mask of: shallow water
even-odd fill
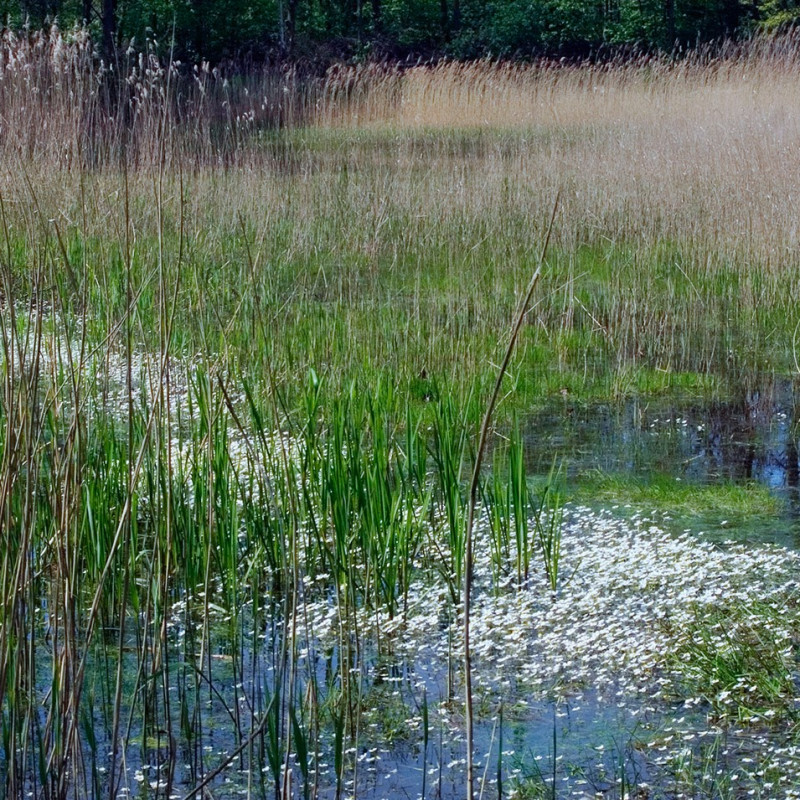
[[[695,485],[742,484],[755,482],[766,487],[783,500],[783,513],[764,525],[741,531],[736,538],[776,543],[795,548],[800,547],[800,387],[791,379],[771,378],[758,388],[743,388],[736,397],[708,401],[683,393],[650,399],[632,398],[619,405],[574,403],[568,398],[551,404],[526,420],[529,465],[532,473],[546,474],[555,460],[564,462],[568,475],[575,476],[591,471],[629,476],[645,481],[656,476],[669,476]]]
[[[744,604],[752,597],[780,597],[797,591],[798,556],[780,548],[717,547],[687,534],[677,538],[660,530],[651,517],[633,515],[629,520],[576,507],[569,511],[562,544],[566,579],[555,598],[548,593],[545,576],[537,572],[528,587],[494,594],[489,590],[486,548],[479,545],[476,555],[477,590],[473,621],[476,693],[479,710],[476,737],[479,776],[486,775],[486,796],[508,795],[515,786],[544,792],[555,778],[558,797],[644,797],[717,796],[695,788],[687,795],[678,789],[676,774],[722,771],[735,776],[735,790],[747,793],[770,773],[795,777],[800,767],[800,748],[785,743],[786,732],[763,724],[715,726],[705,699],[680,692],[662,658],[680,632],[698,614],[720,602]],[[406,622],[365,613],[359,621],[363,655],[357,666],[359,692],[364,710],[356,743],[349,740],[343,797],[383,798],[422,797],[425,770],[425,797],[462,797],[464,793],[464,745],[457,619],[451,628],[442,617],[442,588],[424,581],[413,588]],[[323,688],[330,665],[339,658],[329,599],[308,599],[307,617],[314,636],[298,662],[299,696],[313,674]],[[204,755],[206,772],[236,745],[229,719],[203,686],[205,739],[198,744]],[[254,696],[272,681],[276,642],[269,636],[255,662],[240,675],[242,695]],[[330,728],[320,737],[318,798],[336,797]],[[158,786],[157,753],[148,770],[130,753],[127,784],[142,794]],[[240,797],[248,793],[248,776],[233,765],[213,787],[215,797]],[[234,678],[225,660],[215,660],[212,683],[231,709],[235,707]],[[175,774],[178,797],[198,776],[179,766]],[[426,699],[430,710],[428,748],[424,747],[422,709]],[[376,655],[373,633],[379,623],[384,633],[383,656]],[[447,681],[449,651],[455,653],[452,697]],[[215,659],[225,654],[224,636],[216,636]],[[792,797],[790,788],[762,797]],[[177,732],[179,706],[169,709]],[[172,674],[180,673],[180,656],[177,652]],[[295,788],[301,788],[295,765]]]
[[[477,546],[474,643],[479,714],[476,730],[478,774],[485,783],[484,797],[509,796],[514,788],[525,787],[534,796],[561,797],[715,797],[716,775],[732,782],[732,796],[799,797],[791,786],[759,790],[752,787],[800,775],[800,750],[782,730],[759,724],[716,726],[706,698],[678,694],[662,658],[692,614],[689,609],[766,597],[777,587],[785,595],[797,595],[798,557],[790,550],[759,546],[771,542],[796,550],[800,544],[800,418],[793,383],[785,379],[725,401],[702,402],[686,395],[592,407],[562,400],[530,418],[527,439],[531,473],[546,474],[554,460],[564,460],[571,477],[590,470],[648,478],[664,474],[696,485],[759,482],[785,500],[782,513],[765,525],[743,531],[747,547],[716,548],[692,529],[676,537],[664,516],[639,509],[608,511],[574,506],[566,511],[561,590],[553,598],[541,570],[523,591],[506,586],[494,595],[486,541]],[[361,620],[361,659],[355,668],[365,709],[358,737],[345,742],[347,766],[341,797],[383,798],[464,797],[464,747],[457,620],[441,619],[447,591],[423,575],[413,589],[408,624],[391,629],[386,618],[379,625],[392,642],[391,654],[376,652],[369,614]],[[193,651],[180,645],[187,619],[177,608],[173,620],[169,711],[175,741],[172,754],[160,739],[141,750],[142,728],[133,723],[120,795],[180,797],[249,735],[253,717],[246,717],[248,701],[260,713],[274,681],[276,618],[258,645],[243,609],[241,663],[237,674],[230,665],[231,635],[220,618],[212,626],[212,651],[206,677],[199,680]],[[306,610],[312,632],[300,646],[310,654],[298,660],[297,696],[304,696],[312,673],[324,688],[331,662],[338,660],[335,610],[329,600],[309,597]],[[214,798],[274,795],[263,755],[255,773],[237,759],[211,786]],[[319,744],[319,798],[336,798],[330,717]],[[94,718],[101,788],[106,786],[108,712],[97,707]],[[181,733],[185,708],[202,727],[190,748]],[[424,701],[430,708],[429,743],[424,747],[421,715]],[[294,763],[294,797],[302,797],[301,777]],[[243,716],[237,732],[231,718],[238,707]],[[163,779],[171,758],[174,784]],[[136,671],[136,659],[128,654],[130,676]]]

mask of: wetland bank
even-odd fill
[[[476,792],[506,797],[793,797],[798,795],[798,610],[796,389],[800,272],[795,211],[800,188],[800,57],[791,38],[755,44],[730,56],[598,66],[453,65],[397,71],[363,67],[306,85],[258,78],[226,83],[201,70],[185,84],[178,70],[150,59],[129,76],[123,112],[109,116],[79,43],[51,39],[38,47],[7,39],[0,82],[3,378],[0,491],[0,763],[5,797],[461,797],[466,793],[462,595],[469,481],[480,425],[520,300],[535,268],[556,194],[561,198],[542,276],[507,372],[479,489],[471,612]],[[280,130],[267,125],[276,102],[285,103]]]

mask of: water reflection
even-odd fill
[[[620,405],[590,405],[559,401],[530,419],[528,441],[532,472],[546,472],[555,457],[565,459],[569,474],[576,475],[598,469],[609,474],[626,473],[642,477],[664,474],[699,484],[757,481],[786,498],[786,525],[800,519],[800,385],[788,378],[771,380],[757,387],[743,387],[737,396],[724,400],[704,401],[686,395],[644,400],[636,397]]]

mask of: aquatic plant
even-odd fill
[[[714,713],[724,719],[732,717],[747,721],[759,718],[769,723],[785,716],[793,717],[795,712],[795,688],[794,675],[796,658],[792,631],[780,622],[790,604],[794,604],[794,597],[753,598],[745,603],[721,604],[709,608],[695,607],[693,620],[680,631],[673,655],[672,665],[692,696],[701,698],[712,706]]]

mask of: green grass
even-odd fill
[[[722,720],[759,721],[772,726],[788,719],[796,723],[797,711],[794,698],[797,651],[791,628],[788,632],[784,623],[787,617],[795,612],[796,598],[773,598],[768,601],[755,598],[745,604],[735,604],[696,608],[693,622],[680,632],[680,642],[671,659],[672,668],[678,675],[682,686],[689,696],[698,697],[708,704],[717,718]]]
[[[135,339],[146,350],[157,349],[157,321],[165,299],[156,282],[179,289],[171,340],[175,354],[207,353],[253,381],[273,369],[286,391],[297,394],[298,378],[315,368],[333,390],[353,379],[371,381],[388,374],[405,395],[425,400],[430,385],[465,395],[474,387],[489,386],[500,343],[531,265],[521,252],[528,237],[523,216],[481,219],[478,214],[447,212],[424,228],[413,216],[414,197],[376,212],[372,206],[379,182],[393,180],[369,169],[356,173],[343,187],[334,167],[322,166],[311,182],[329,205],[322,207],[288,178],[273,179],[261,202],[279,206],[264,219],[242,208],[232,217],[207,218],[208,208],[227,204],[238,187],[226,177],[224,190],[203,175],[183,187],[186,195],[203,197],[201,205],[186,210],[183,244],[177,229],[180,206],[174,185],[168,187],[163,272],[157,279],[158,244],[151,214],[143,208],[129,270],[137,293]],[[507,379],[506,411],[565,393],[576,399],[613,399],[683,390],[700,395],[724,394],[748,375],[790,371],[794,365],[791,345],[798,318],[791,296],[792,275],[759,276],[733,266],[708,269],[704,254],[682,253],[683,266],[668,275],[661,264],[667,244],[657,241],[643,245],[599,244],[573,252],[553,249],[536,308],[531,312]],[[21,300],[32,294],[30,265],[44,257],[59,293],[59,305],[87,311],[90,340],[100,341],[124,316],[126,262],[118,233],[92,230],[87,240],[81,228],[98,224],[91,218],[65,230],[72,265],[84,265],[79,295],[69,287],[62,256],[21,235],[11,240],[14,293]],[[46,215],[78,215],[78,210],[51,203]],[[146,204],[147,186],[135,186],[134,207]],[[107,192],[114,186],[99,180],[94,191]]]
[[[719,528],[755,527],[779,516],[784,512],[784,501],[765,486],[756,482],[742,483],[725,482],[705,485],[679,479],[672,475],[658,474],[643,477],[626,474],[610,474],[598,471],[580,474],[568,484],[570,500],[583,503],[620,506],[629,506],[635,510],[646,513],[655,512],[671,516],[676,524],[690,524],[695,530],[704,526]]]

